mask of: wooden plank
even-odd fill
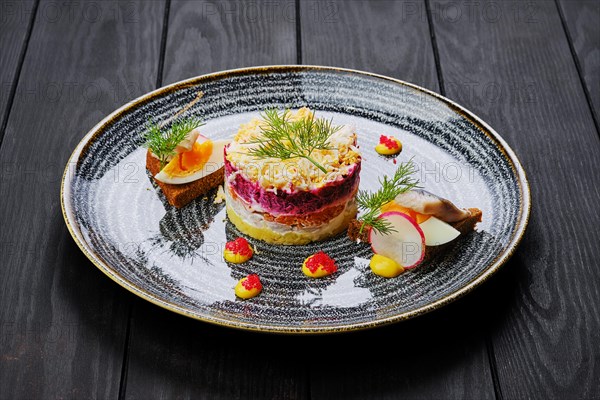
[[[485,344],[482,339],[485,333],[480,324],[481,308],[477,300],[489,303],[489,296],[478,293],[443,309],[417,319],[374,330],[334,337],[317,338],[302,347],[314,349],[315,356],[307,367],[311,373],[311,399],[341,398],[346,399],[464,399],[494,399],[494,391]]]
[[[247,3],[237,0],[215,1],[173,0],[165,58],[164,77],[165,84],[207,73],[234,68],[262,65],[295,63],[296,58],[295,13],[295,4],[293,0],[254,2]]]
[[[578,69],[586,87],[586,94],[594,111],[597,129],[600,116],[600,2],[596,0],[560,0],[558,4],[562,13],[571,45],[575,53]]]
[[[306,397],[306,374],[296,360],[302,349],[287,349],[291,342],[282,338],[235,331],[194,321],[157,308],[139,300],[134,307],[128,358],[126,397],[134,399],[161,398],[218,399],[251,398],[295,399]],[[264,2],[219,1],[215,2],[173,1],[171,5],[164,70],[165,84],[200,74],[231,68],[255,65],[294,63],[296,59],[294,1]]]
[[[307,0],[300,2],[302,37],[302,63],[337,66],[358,69],[394,77],[417,84],[435,91],[439,91],[439,87],[430,37],[425,3],[421,1],[352,1],[351,5],[339,0],[323,2]]]
[[[600,233],[599,192],[600,178],[597,173],[600,157],[600,143],[555,3],[546,1],[461,3],[437,0],[432,2],[432,17],[444,81],[453,84],[447,86],[449,97],[457,99],[491,124],[514,148],[528,173],[533,199],[532,215],[527,232],[509,267],[515,270],[487,311],[492,315],[487,328],[492,334],[493,352],[497,361],[498,391],[503,398],[579,399],[600,397],[600,332],[599,251]]]
[[[135,303],[128,360],[126,397],[133,399],[242,399],[294,399],[305,398],[307,393],[306,374],[302,361],[305,350],[294,343],[294,338],[236,331],[195,321],[145,303],[140,300]]]
[[[0,47],[2,50],[2,57],[0,57],[0,83],[2,86],[0,90],[0,143],[1,145],[8,114],[14,95],[24,53],[25,53],[29,35],[34,22],[36,11],[36,0],[22,0],[24,1],[4,2],[0,5]]]
[[[153,88],[156,75],[164,2],[139,0],[125,3],[88,1],[66,2],[41,1],[25,59],[0,154],[0,194],[2,205],[0,211],[2,267],[0,271],[0,399],[113,398],[118,397],[130,295],[108,279],[89,262],[70,237],[60,211],[60,178],[70,153],[88,129],[121,104]]]
[[[409,399],[414,398],[466,398],[489,399],[495,396],[484,334],[472,316],[481,314],[480,304],[485,304],[490,298],[474,296],[424,318],[342,338],[327,338],[314,344],[327,350],[311,370],[311,399],[348,398]],[[308,2],[301,2],[302,46],[302,62],[309,64],[322,64],[348,67],[380,73],[418,84],[439,91],[435,62],[428,25],[427,10],[424,2],[353,1],[351,7],[345,2]]]

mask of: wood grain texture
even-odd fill
[[[315,368],[311,368],[311,399],[345,398],[410,399],[494,399],[494,390],[483,330],[479,326],[479,320],[470,317],[482,313],[479,306],[490,301],[480,294],[426,317],[393,326],[342,337],[326,338],[314,341],[315,347],[327,349]],[[302,62],[308,64],[322,64],[348,67],[380,73],[439,90],[425,2],[353,1],[351,7],[345,2],[301,2]]]
[[[576,58],[582,77],[587,88],[587,95],[589,96],[595,115],[597,125],[600,117],[600,2],[595,0],[559,0],[559,6],[562,12],[572,45],[576,54]]]
[[[433,20],[444,80],[448,83],[447,95],[459,101],[491,124],[516,151],[529,176],[533,201],[531,220],[523,241],[508,267],[513,269],[516,279],[512,293],[501,293],[488,312],[495,316],[486,329],[491,333],[499,383],[499,393],[506,399],[591,399],[600,397],[600,295],[598,285],[600,278],[598,244],[600,240],[599,186],[600,144],[555,3],[546,1],[519,3],[482,2],[467,15],[467,3],[432,1],[432,10],[437,16]],[[462,13],[462,18],[457,18],[456,6]]]
[[[34,21],[36,10],[36,0],[24,0],[20,1],[2,3],[0,17],[0,49],[2,49],[2,57],[0,57],[0,142],[2,142],[5,121],[12,99],[14,95],[23,53],[27,45],[28,33]]]
[[[350,3],[339,0],[322,2],[308,0],[300,1],[302,42],[302,63],[335,66],[358,69],[394,77],[420,85],[435,91],[439,91],[437,76],[428,25],[425,3],[421,1],[354,1]]]
[[[125,397],[132,399],[162,398],[167,399],[295,399],[307,397],[307,374],[301,361],[303,349],[297,348],[292,338],[282,338],[235,331],[187,319],[138,300],[134,307],[129,349]],[[235,67],[274,64],[292,64],[296,61],[295,32],[295,5],[293,1],[263,2],[220,1],[216,2],[172,1],[171,6],[164,68],[165,84],[193,76]]]
[[[131,296],[95,269],[71,240],[60,214],[59,185],[65,161],[85,131],[122,103],[153,88],[158,77],[164,2],[41,1],[0,151],[0,259],[0,399],[41,398],[188,398],[192,399],[301,398],[582,399],[600,398],[600,330],[598,250],[600,142],[554,1],[507,2],[432,1],[429,8],[434,31],[429,32],[426,3],[411,1],[301,1],[301,49],[297,49],[295,2],[189,1],[172,3],[164,67],[164,83],[227,68],[261,64],[295,63],[336,65],[382,73],[445,92],[492,124],[519,154],[531,181],[534,204],[531,223],[523,242],[511,261],[490,281],[460,301],[422,318],[371,331],[323,337],[286,337],[239,332],[186,319]],[[592,25],[595,2],[585,3],[583,10],[569,1],[558,0],[594,107],[598,112],[597,27]],[[9,29],[2,25],[2,83],[18,67],[13,56],[22,42],[24,25]],[[435,34],[445,87],[439,86],[430,34]],[[129,342],[125,343],[129,305],[133,305]]]
[[[305,349],[299,348],[293,337],[269,336],[223,328],[188,319],[141,301],[135,303],[128,360],[126,399],[208,399],[212,400],[247,399],[304,399],[307,392],[306,377],[306,362],[303,358]]]
[[[311,399],[399,399],[494,399],[494,390],[485,347],[482,338],[485,333],[479,325],[481,321],[471,317],[480,313],[475,300],[478,296],[454,304],[441,311],[413,320],[370,331],[361,332],[338,337],[314,338],[305,347],[313,349],[314,362],[310,368],[311,388]]]
[[[195,76],[227,69],[263,65],[295,63],[296,58],[295,13],[295,3],[291,0],[272,2],[218,1],[174,0],[172,4],[165,59],[164,76],[165,84]]]
[[[109,280],[88,261],[69,235],[61,214],[59,193],[61,176],[69,155],[86,131],[121,104],[153,88],[157,69],[163,2],[132,1],[127,3],[82,1],[66,4],[42,0],[28,48],[0,156],[2,171],[0,176],[2,267],[0,271],[0,399],[114,398],[118,395],[130,295]]]

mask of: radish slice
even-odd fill
[[[379,218],[385,219],[392,225],[395,232],[390,232],[387,234],[380,233],[372,228],[370,232],[370,241],[374,252],[381,255],[392,259],[405,268],[408,269],[416,267],[423,259],[425,254],[425,237],[422,230],[413,218],[404,213],[396,211],[392,211],[381,214]]]
[[[419,225],[425,236],[425,242],[427,246],[435,246],[447,243],[457,238],[461,233],[449,224],[434,217],[431,217]]]

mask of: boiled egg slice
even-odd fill
[[[173,157],[169,163],[154,177],[159,181],[169,184],[183,184],[195,181],[213,173],[223,167],[224,163],[224,146],[229,142],[226,140],[210,140],[203,136],[199,136],[193,145],[190,151],[182,152]]]

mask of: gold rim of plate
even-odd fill
[[[361,330],[382,326],[416,317],[438,309],[460,298],[485,282],[507,262],[514,253],[524,235],[529,219],[531,208],[531,194],[525,171],[514,152],[501,136],[486,123],[466,109],[449,99],[425,88],[397,79],[373,73],[357,70],[337,67],[308,65],[271,65],[233,69],[203,75],[183,80],[157,89],[139,97],[117,109],[102,120],[89,131],[78,144],[69,158],[62,177],[60,194],[62,214],[68,229],[76,244],[91,262],[107,276],[122,287],[153,304],[187,317],[217,325],[238,329],[268,333],[311,334],[336,333]],[[225,318],[211,318],[199,315],[179,306],[159,298],[122,277],[100,258],[85,241],[77,224],[71,203],[71,181],[70,168],[77,165],[80,156],[93,138],[100,134],[124,113],[149,101],[155,97],[181,89],[233,75],[253,73],[320,71],[329,71],[346,72],[385,80],[414,89],[440,100],[469,121],[488,137],[507,159],[516,176],[520,190],[519,196],[520,204],[517,223],[509,243],[505,250],[495,258],[490,266],[465,286],[433,302],[410,311],[406,311],[390,317],[369,322],[328,327],[310,326],[297,327],[275,326],[245,323]]]

